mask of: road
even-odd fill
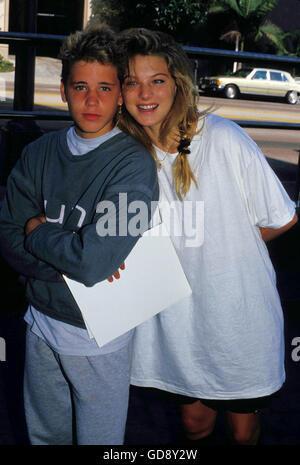
[[[213,105],[215,108],[214,113],[230,119],[270,122],[295,123],[300,124],[300,104],[291,105],[277,101],[263,101],[255,99],[245,99],[229,100],[224,98],[212,97],[207,97],[200,94],[200,111]],[[299,130],[281,129],[270,129],[244,128],[247,132],[256,142],[267,157],[294,165],[298,164],[300,145],[300,134]]]
[[[300,156],[300,131],[289,129],[274,129],[252,128],[243,127],[250,136],[256,142],[283,183],[292,198],[296,200],[298,190],[297,186],[299,174],[297,173]],[[244,99],[231,100],[215,97],[214,98],[201,95],[200,102],[200,109],[202,110],[212,105],[216,106],[214,112],[219,115],[230,119],[260,121],[281,122],[300,123],[300,104],[295,105],[291,105],[277,101],[264,101]]]
[[[203,110],[213,105],[213,112],[230,119],[271,122],[294,123],[300,124],[300,104],[292,105],[287,104],[280,101],[263,101],[255,99],[245,99],[229,100],[224,98],[214,97],[208,97],[201,94],[200,99],[199,109]],[[287,162],[296,165],[298,162],[298,158],[300,147],[300,136],[299,131],[295,130],[261,129],[245,129],[258,144],[266,155],[271,158]],[[43,83],[40,79],[35,88],[35,97],[34,101],[36,110],[67,110],[67,105],[61,101],[59,89],[59,78],[58,71],[55,70],[56,74],[52,78],[50,83]],[[1,102],[1,107],[12,108],[13,88],[13,80],[6,80],[4,88],[5,94],[5,101]]]
[[[224,98],[212,97],[208,97],[200,94],[200,104],[201,110],[211,105],[216,105],[216,113],[222,116],[240,120],[244,119],[249,120],[285,122],[296,123],[300,124],[300,104],[292,105],[283,103],[279,100],[266,100],[264,101],[252,98],[251,100],[245,98],[233,100],[229,100]]]

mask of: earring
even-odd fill
[[[118,124],[120,117],[121,119],[122,111],[122,104],[120,105],[118,105],[118,109],[116,113],[115,118],[116,124]]]

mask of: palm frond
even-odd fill
[[[227,32],[221,36],[220,35],[220,40],[224,40],[228,42],[235,42],[237,38],[241,39],[241,33],[237,30],[232,30]]]
[[[261,16],[265,15],[270,11],[277,5],[279,0],[220,0],[214,3],[209,9],[209,13],[219,13],[227,11],[231,9],[238,15],[246,19],[247,18],[254,14]]]
[[[257,39],[261,38],[262,36],[266,36],[276,47],[278,49],[278,53],[283,54],[288,54],[288,52],[285,47],[284,42],[284,34],[280,27],[279,27],[269,21],[263,25],[261,26],[257,35]]]

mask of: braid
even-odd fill
[[[192,180],[198,188],[197,181],[191,168],[188,159],[188,155],[191,153],[189,148],[192,137],[192,133],[190,137],[186,132],[185,134],[181,138],[178,147],[178,154],[174,163],[173,170],[173,175],[174,185],[178,196],[181,201],[190,188]],[[187,131],[188,132],[192,131]]]

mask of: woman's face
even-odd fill
[[[162,123],[169,112],[173,104],[176,91],[176,84],[168,69],[165,59],[156,55],[151,55],[145,56],[141,55],[137,55],[129,62],[129,69],[122,88],[124,103],[128,111],[137,122],[144,127],[151,137],[151,134],[158,134]]]

